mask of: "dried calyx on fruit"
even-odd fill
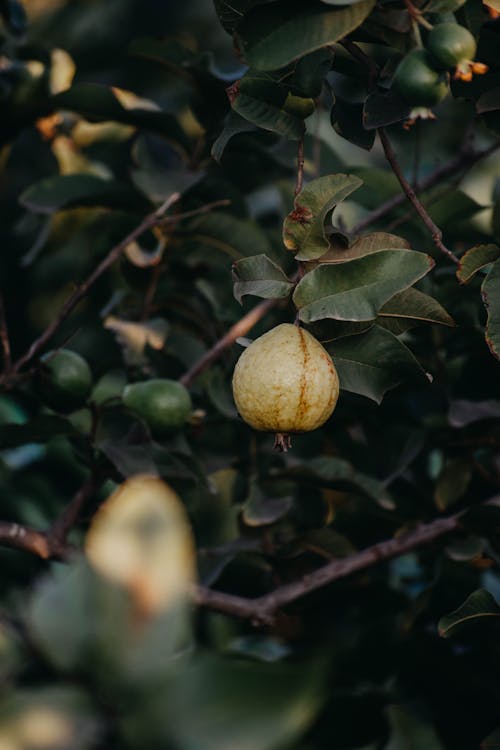
[[[482,63],[474,61],[477,48],[476,40],[469,30],[456,23],[442,23],[433,27],[428,36],[427,47],[435,65],[440,68],[452,70],[454,78],[465,81],[471,81],[474,74],[485,74],[488,70],[488,66]]]
[[[256,340],[243,352],[236,365],[233,377],[233,393],[235,402],[242,419],[256,430],[276,433],[275,447],[285,451],[290,447],[290,434],[310,431],[319,427],[330,417],[337,403],[339,392],[339,381],[332,359],[324,348],[309,332],[292,324],[280,324]]]

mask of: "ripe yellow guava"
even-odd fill
[[[232,384],[235,403],[242,419],[255,429],[282,434],[306,432],[318,428],[330,417],[337,403],[339,392],[339,382],[337,373],[330,356],[321,344],[307,331],[292,324],[281,324],[254,341],[241,355],[235,367]],[[278,439],[277,446],[285,450],[287,445]]]

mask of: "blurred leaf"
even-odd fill
[[[295,198],[294,208],[285,219],[283,226],[283,242],[288,250],[299,251],[296,256],[297,260],[310,260],[321,257],[326,251],[329,245],[324,226],[326,216],[333,208],[361,185],[361,180],[355,176],[343,174],[335,174],[316,179],[306,185]]]
[[[134,600],[140,614],[147,618],[170,607],[186,595],[189,587],[194,578],[194,551],[193,540],[185,511],[179,499],[172,489],[157,477],[145,475],[137,475],[124,482],[113,495],[106,500],[94,518],[86,539],[86,553],[92,566],[107,579],[126,588]]]
[[[461,222],[470,218],[480,211],[485,207],[460,190],[456,190],[434,201],[429,208],[429,212],[434,222],[440,226],[450,224],[454,221]]]
[[[363,115],[364,107],[362,103],[353,103],[341,99],[337,94],[331,113],[331,122],[336,132],[341,136],[350,142],[364,149],[369,150],[372,148],[375,138],[375,133],[366,129],[363,125]]]
[[[102,731],[101,723],[95,712],[92,702],[84,692],[71,686],[44,687],[29,691],[25,690],[16,692],[5,697],[0,703],[0,746],[6,750],[82,750],[89,750],[97,744]]]
[[[256,5],[260,4],[262,0],[214,0],[215,8],[220,21],[225,30],[232,33],[245,14],[251,8]]]
[[[258,527],[274,523],[287,514],[291,507],[292,503],[292,498],[288,496],[282,497],[267,497],[260,487],[257,481],[252,478],[249,483],[249,490],[248,495],[242,508],[242,514],[243,520],[247,526]]]
[[[451,400],[448,415],[448,420],[451,426],[455,428],[461,428],[478,421],[485,419],[496,419],[500,418],[500,401],[475,401],[463,399]]]
[[[249,132],[254,130],[254,124],[240,115],[233,109],[232,109],[227,116],[225,121],[224,128],[212,145],[211,154],[216,161],[220,162],[224,151],[231,138],[237,134]]]
[[[491,618],[500,617],[500,607],[490,593],[484,589],[479,589],[472,593],[461,606],[449,614],[441,618],[438,624],[439,634],[443,637],[449,637],[455,634],[464,626],[481,622]]]
[[[401,249],[403,250],[384,250],[335,266],[329,264],[321,265],[305,275],[300,281],[295,290],[293,300],[299,311],[299,318],[307,323],[324,318],[361,321],[374,319],[383,305],[398,292],[410,286],[423,276],[433,267],[434,263],[427,254]]]
[[[18,0],[1,0],[0,5],[0,15],[8,29],[13,35],[20,36],[26,33],[27,27],[27,17],[22,3]]]
[[[454,12],[464,4],[466,0],[429,0],[426,6],[426,12],[439,14],[452,13]]]
[[[241,305],[243,296],[250,295],[268,299],[275,299],[287,297],[293,288],[293,283],[289,281],[282,269],[264,254],[242,259],[233,264],[234,296]]]
[[[104,85],[91,83],[80,83],[65,91],[52,97],[53,104],[56,108],[74,111],[94,122],[107,121],[114,121],[159,133],[185,151],[189,149],[189,140],[173,115],[162,111],[155,105],[149,102],[147,110],[142,103],[137,99],[139,106],[126,107],[117,95],[117,91]]]
[[[500,746],[500,729],[497,729],[490,734],[482,741],[480,746],[480,750],[499,750]]]
[[[129,716],[124,725],[125,735],[135,747],[162,747],[172,740],[177,747],[208,750],[276,750],[298,740],[312,721],[320,704],[320,677],[317,670],[300,664],[264,663],[245,661],[208,655],[197,654],[197,658],[186,664],[176,680],[143,702],[141,711]]]
[[[500,108],[500,87],[498,87],[485,92],[479,97],[476,103],[476,109],[478,113],[481,113],[499,110]]]
[[[493,244],[479,245],[468,250],[461,258],[456,274],[458,279],[462,284],[466,284],[475,276],[478,271],[496,261],[500,256],[500,247]]]
[[[488,345],[492,354],[498,359],[500,359],[500,261],[497,260],[494,264],[483,282],[481,287],[482,297],[488,313],[485,336]]]
[[[157,350],[163,350],[169,329],[168,322],[162,318],[153,318],[142,323],[120,319],[112,314],[104,318],[103,326],[114,333],[123,351],[125,363],[129,366],[144,365],[147,361],[147,347]]]
[[[402,704],[389,706],[387,710],[389,721],[391,728],[391,735],[389,741],[382,750],[425,750],[444,750],[444,747],[440,741],[436,731],[430,723],[422,717],[417,714],[411,707]]]
[[[264,254],[271,252],[270,243],[264,231],[253,221],[246,219],[241,219],[224,212],[218,212],[204,215],[193,221],[187,227],[190,239],[204,246],[222,251],[234,259],[254,255],[257,248]]]
[[[15,448],[19,446],[23,446],[28,443],[43,443],[48,441],[55,436],[60,436],[64,435],[69,436],[78,434],[70,421],[62,417],[53,415],[42,415],[24,424],[0,424],[0,449],[9,448]]]
[[[37,213],[50,214],[62,209],[66,209],[78,206],[103,206],[127,209],[136,208],[141,209],[148,205],[143,197],[127,183],[103,179],[96,176],[85,174],[73,174],[49,177],[35,183],[22,193],[20,200],[25,207]]]
[[[472,470],[468,461],[462,458],[456,458],[448,461],[443,468],[437,480],[434,495],[435,504],[439,510],[443,512],[462,498],[467,491],[469,485],[472,478]]]
[[[362,0],[350,6],[340,9],[330,10],[317,2],[311,2],[306,6],[299,0],[281,0],[268,6],[259,7],[250,11],[238,26],[237,33],[245,56],[252,67],[263,70],[280,68],[310,52],[334,43],[358,27],[369,14],[374,6],[373,0]]]
[[[341,339],[326,347],[333,359],[339,375],[341,389],[357,393],[380,403],[387,391],[395,387],[408,378],[426,378],[422,368],[410,350],[390,332],[375,325],[366,333]]]
[[[446,546],[446,553],[450,559],[459,562],[469,561],[477,559],[482,556],[485,546],[485,541],[477,536],[468,536],[461,539],[455,539]]]
[[[225,650],[228,653],[266,663],[272,663],[280,661],[290,655],[291,649],[285,642],[271,636],[264,636],[259,634],[243,636],[231,640]]]
[[[212,366],[202,377],[201,381],[206,388],[208,397],[217,410],[226,417],[230,419],[235,419],[238,415],[237,411],[235,407],[230,386],[227,378],[220,367]]]

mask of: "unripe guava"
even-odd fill
[[[147,381],[135,383],[126,386],[123,392],[123,401],[125,406],[142,418],[150,428],[153,436],[160,438],[169,437],[183,427],[192,409],[192,404],[189,392],[180,382],[168,379],[152,379]]]
[[[233,393],[235,402],[242,419],[256,430],[287,434],[310,431],[320,427],[331,415],[337,403],[339,392],[339,380],[331,358],[322,345],[307,331],[292,324],[281,324],[254,341],[241,355],[235,367],[233,378]]]

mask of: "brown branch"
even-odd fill
[[[226,334],[215,343],[213,347],[206,352],[179,380],[184,386],[189,387],[196,377],[211,365],[214,361],[218,359],[225,350],[235,342],[237,338],[244,335],[271,309],[280,301],[272,299],[263,301],[257,305],[247,313],[228,330]]]
[[[385,155],[406,196],[425,225],[431,234],[433,241],[437,248],[456,264],[459,264],[459,259],[446,247],[442,241],[442,232],[439,227],[435,224],[418,198],[414,190],[404,175],[402,171],[396,156],[386,132],[384,128],[380,128],[378,131]]]
[[[76,493],[72,499],[56,519],[47,533],[47,538],[49,542],[49,546],[57,549],[62,548],[66,544],[67,536],[78,520],[84,507],[88,501],[96,492],[99,488],[102,482],[102,477],[97,474],[97,472],[92,472],[88,478]]]
[[[3,296],[0,292],[0,343],[3,354],[3,363],[4,371],[7,372],[11,369],[11,352],[9,336],[5,312],[5,309]]]
[[[272,624],[276,612],[281,608],[316,590],[359,571],[368,569],[378,563],[402,555],[427,544],[457,529],[459,525],[458,516],[452,516],[447,518],[439,518],[427,524],[422,524],[407,534],[377,543],[357,553],[332,561],[294,582],[281,586],[265,595],[254,599],[240,597],[198,586],[193,589],[193,599],[198,606],[221,612],[242,619],[247,619],[256,624]]]
[[[489,156],[500,148],[500,140],[495,142],[487,148],[481,151],[474,151],[467,149],[461,152],[455,157],[431,173],[425,178],[419,182],[415,189],[415,193],[420,193],[433,187],[445,179],[454,175],[464,170],[472,168],[475,164]],[[359,233],[386,216],[407,201],[407,196],[403,193],[398,193],[369,214],[353,228],[352,233]]]
[[[46,535],[47,534],[16,523],[0,522],[0,545],[5,546],[30,552],[35,555],[44,559],[48,559],[53,555]]]
[[[148,215],[131,233],[115,246],[111,250],[84,282],[77,287],[63,305],[58,315],[37,339],[31,345],[25,354],[21,356],[13,366],[10,373],[6,373],[8,377],[16,376],[19,370],[39,354],[80,301],[86,296],[93,285],[103,274],[120,256],[128,245],[149,229],[158,224],[163,215],[173,203],[179,200],[180,194],[174,193],[156,210]]]
[[[303,186],[304,164],[304,142],[305,132],[303,131],[300,138],[298,142],[297,169],[296,186],[295,184],[294,196],[296,197],[301,191]]]

